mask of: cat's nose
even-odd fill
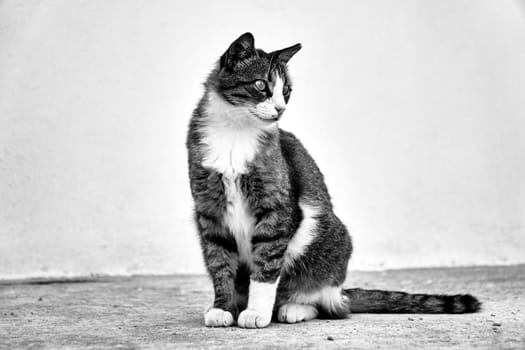
[[[278,114],[281,115],[284,111],[287,108],[284,106],[275,106],[275,108]]]

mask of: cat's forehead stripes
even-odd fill
[[[270,80],[275,78],[276,77],[284,77],[285,75],[285,70],[283,66],[274,62],[270,68],[268,74]]]
[[[267,78],[270,62],[268,58],[264,57],[254,57],[250,59],[237,62],[234,68],[234,75],[241,77],[259,77],[265,79]]]
[[[245,60],[239,62],[235,65],[233,79],[237,79],[239,81],[252,81],[258,79],[266,80],[271,83],[274,82],[275,78],[279,77],[284,81],[286,81],[286,73],[285,69],[280,63],[272,62],[270,57],[265,56],[261,53],[259,57],[255,57]]]

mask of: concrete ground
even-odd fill
[[[209,329],[203,326],[203,310],[212,300],[212,289],[207,277],[183,275],[164,277],[104,278],[56,283],[37,281],[14,284],[5,282],[0,284],[0,349],[28,348],[37,349],[78,348],[82,349],[149,348],[256,349],[295,348],[388,349],[406,348],[453,349],[525,349],[525,265],[506,267],[476,267],[472,268],[397,270],[381,272],[350,272],[348,286],[397,289],[415,292],[458,293],[470,292],[483,302],[483,310],[477,314],[455,315],[394,315],[356,314],[345,320],[315,320],[298,324],[271,324],[268,329],[250,330],[236,328]]]

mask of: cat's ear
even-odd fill
[[[228,49],[222,56],[220,60],[221,68],[225,68],[229,69],[233,67],[235,63],[241,60],[244,60],[257,55],[257,52],[254,45],[254,38],[251,33],[247,32],[241,36],[232,43]]]
[[[301,49],[302,45],[299,43],[290,47],[280,50],[274,52],[275,56],[281,61],[285,63],[289,63],[287,62]]]

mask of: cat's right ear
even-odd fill
[[[254,38],[251,33],[247,32],[241,36],[233,42],[225,53],[221,56],[220,63],[221,69],[225,68],[230,71],[235,65],[239,61],[244,60],[257,55],[257,52],[254,45]]]
[[[288,62],[291,58],[293,56],[302,48],[302,45],[299,43],[290,47],[280,50],[274,52],[274,53],[278,58],[280,60],[285,63],[289,63]]]

